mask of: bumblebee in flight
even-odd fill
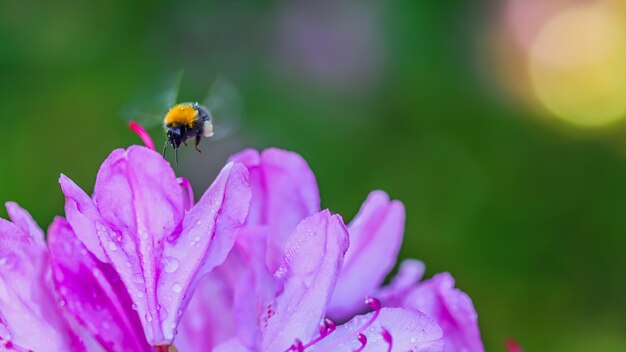
[[[195,138],[195,148],[199,153],[201,151],[198,146],[202,137],[210,137],[214,136],[211,116],[209,110],[205,107],[197,103],[182,103],[176,105],[169,109],[164,119],[164,126],[166,131],[167,139],[166,143],[168,143],[175,149],[179,148],[182,143],[186,144],[187,139]]]
[[[142,97],[138,97],[132,106],[125,108],[121,113],[126,120],[135,120],[147,128],[162,122],[166,135],[166,139],[163,151],[164,156],[168,144],[173,148],[178,162],[178,149],[183,145],[187,145],[187,140],[194,139],[194,148],[200,153],[199,143],[203,138],[220,139],[231,135],[240,127],[242,116],[242,103],[238,92],[230,82],[222,78],[216,79],[207,98],[203,104],[195,102],[176,103],[179,88],[181,80],[181,74],[177,74],[174,78],[154,86],[151,92]],[[212,118],[217,117],[217,122]]]

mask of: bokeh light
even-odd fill
[[[603,2],[573,6],[556,14],[541,28],[533,44],[529,59],[529,72],[534,90],[538,99],[556,116],[577,125],[590,127],[606,125],[617,121],[624,117],[626,112],[626,39],[626,29],[624,18],[610,3]]]
[[[611,125],[623,119],[626,115],[626,32],[626,15],[621,1],[601,0],[584,1],[562,0],[530,1],[509,0],[503,8],[504,33],[497,38],[507,53],[499,59],[507,89],[536,110],[535,115],[554,117],[579,127],[590,128]]]

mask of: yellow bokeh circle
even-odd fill
[[[556,14],[544,24],[536,36],[530,51],[528,66],[533,91],[540,102],[554,115],[573,124],[584,127],[595,127],[608,125],[626,117],[626,20],[623,11],[613,2],[599,1],[566,8]]]

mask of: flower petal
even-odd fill
[[[61,218],[56,218],[48,231],[48,240],[51,256],[51,262],[54,278],[65,307],[76,319],[80,324],[86,328],[107,351],[151,351],[150,347],[145,339],[139,318],[136,312],[131,309],[132,303],[124,286],[110,264],[98,261],[78,239],[67,222]]]
[[[353,221],[349,224],[350,244],[333,296],[329,310],[330,317],[337,320],[344,320],[358,312],[363,306],[362,302],[366,297],[375,293],[395,264],[402,241],[404,229],[405,215],[404,206],[399,201],[390,201],[386,193],[379,191],[373,191],[368,197]]]
[[[82,349],[79,342],[74,340],[74,336],[57,305],[51,280],[47,248],[40,245],[39,240],[33,233],[37,234],[41,231],[26,212],[14,204],[10,204],[8,210],[11,216],[17,223],[17,225],[0,218],[0,338],[23,348],[39,351],[51,352]]]
[[[73,229],[76,235],[92,254],[93,253],[100,261],[109,262],[100,244],[96,229],[96,222],[103,222],[97,209],[91,198],[78,186],[70,179],[64,175],[61,175],[59,181],[63,192],[66,198],[65,207],[65,212],[67,220]]]
[[[214,349],[213,348],[213,352],[251,352],[254,350],[251,350],[244,346],[239,340],[235,339],[231,339],[231,340],[225,342],[221,344]],[[186,352],[184,351],[180,350],[182,351],[180,352]]]
[[[224,262],[234,243],[236,233],[245,221],[250,203],[251,193],[247,170],[241,163],[228,163],[200,200],[185,216],[181,234],[172,241],[166,240],[162,259],[163,268],[158,279],[158,300],[161,305],[161,320],[165,339],[171,342],[181,314],[187,305],[201,276]]]
[[[206,275],[199,283],[185,311],[179,324],[178,333],[175,340],[175,345],[180,352],[190,352],[206,350],[212,350],[216,346],[226,341],[236,335],[235,315],[233,311],[233,292],[226,279],[221,274],[214,271]]]
[[[17,203],[12,202],[8,202],[5,204],[9,217],[13,224],[20,228],[22,232],[29,235],[37,245],[43,248],[46,246],[44,237],[44,233],[40,227],[36,224],[34,220],[29,213],[20,207]]]
[[[381,301],[383,306],[398,307],[402,306],[407,296],[422,278],[425,271],[425,266],[421,261],[412,259],[407,259],[402,261],[397,274],[392,280],[390,284],[380,289],[376,296]]]
[[[472,302],[468,295],[458,289],[454,288],[454,279],[449,273],[441,273],[417,286],[406,298],[405,307],[418,309],[436,321],[443,329],[446,346],[445,351],[450,352],[464,351],[475,352],[480,352],[484,351],[477,320],[477,315]]]
[[[148,341],[154,345],[170,344],[171,339],[164,337],[160,321],[167,312],[161,312],[161,307],[157,295],[157,283],[161,266],[162,247],[165,237],[175,232],[183,218],[183,196],[170,165],[157,153],[144,147],[133,146],[126,150],[115,150],[103,163],[98,173],[94,194],[95,203],[106,224],[96,223],[96,231],[106,255],[126,286],[137,309]]]
[[[144,147],[132,146],[126,150],[116,150],[106,159],[99,170],[94,191],[94,198],[98,209],[103,218],[116,229],[122,230],[135,237],[135,241],[143,246],[158,242],[173,232],[183,218],[183,196],[171,166],[161,155]]]
[[[281,263],[284,253],[283,248],[287,239],[292,233],[297,224],[306,217],[320,211],[320,202],[317,184],[313,173],[304,159],[298,154],[274,148],[264,150],[261,154],[255,150],[248,149],[233,156],[229,160],[243,163],[250,170],[250,179],[252,186],[252,199],[248,221],[248,225],[267,225],[269,229],[267,263],[271,272],[275,271]]]
[[[374,352],[387,351],[388,345],[381,333],[383,327],[391,334],[393,346],[393,351],[438,352],[443,351],[442,331],[434,321],[418,311],[399,308],[382,308],[378,317],[363,333],[367,338],[367,342],[363,352]],[[372,317],[374,312],[359,316],[340,326],[332,333],[310,348],[310,352],[352,352],[362,345],[356,338],[361,329]]]
[[[320,321],[324,318],[326,307],[331,297],[348,243],[348,233],[339,215],[331,215],[328,211],[324,210],[305,219],[298,225],[293,236],[291,236],[285,246],[285,260],[275,275],[284,285],[275,302],[275,306],[268,308],[261,320],[261,326],[263,330],[263,350],[272,351],[282,351],[289,347],[296,339],[307,341],[317,333]]]

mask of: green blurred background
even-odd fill
[[[427,263],[428,275],[449,270],[475,302],[487,351],[503,351],[504,339],[514,336],[527,351],[626,351],[626,128],[621,120],[626,114],[626,59],[623,3],[616,1],[539,0],[467,1],[163,1],[51,2],[26,0],[0,3],[0,151],[0,199],[20,202],[44,227],[63,210],[63,199],[56,180],[63,172],[90,190],[99,165],[112,149],[140,142],[119,117],[119,111],[129,98],[158,78],[184,67],[183,100],[200,100],[218,72],[236,83],[245,102],[246,118],[242,130],[227,140],[203,144],[205,152],[199,156],[190,148],[183,150],[177,172],[190,178],[198,195],[210,182],[228,155],[243,148],[275,146],[297,151],[306,158],[317,175],[324,205],[350,219],[371,189],[382,189],[406,203],[408,214],[402,257],[416,257]],[[164,138],[159,127],[150,131],[160,146]]]

